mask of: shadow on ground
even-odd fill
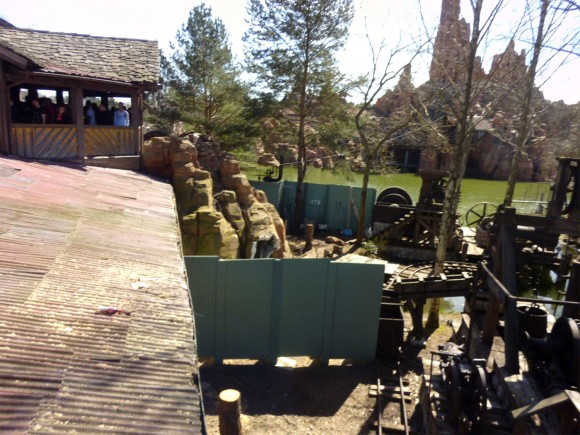
[[[325,366],[321,365],[293,368],[275,367],[262,364],[248,365],[221,365],[201,366],[201,377],[206,415],[217,415],[219,391],[232,388],[241,392],[243,413],[249,415],[298,415],[316,417],[327,417],[335,415],[359,384],[368,384],[377,371],[374,361],[348,366]]]

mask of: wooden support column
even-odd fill
[[[11,129],[11,112],[8,92],[4,76],[4,61],[0,60],[0,153],[10,154],[11,149],[10,145]]]
[[[571,274],[567,285],[567,289],[565,301],[569,301],[580,302],[580,261],[575,259],[572,263]],[[580,308],[577,306],[565,305],[562,313],[562,317],[576,318],[576,319],[580,318]]]
[[[140,155],[142,148],[142,128],[144,104],[143,99],[143,93],[140,89],[138,92],[132,94],[131,101],[131,116],[130,123],[131,127],[135,130],[134,141],[134,153]]]
[[[77,151],[80,158],[86,157],[84,128],[84,116],[82,100],[83,102],[83,91],[79,86],[74,86],[70,92],[70,107],[73,124],[76,124],[77,132]]]
[[[240,421],[241,409],[241,395],[237,390],[229,389],[220,392],[219,397],[218,409],[219,421],[219,427],[220,435],[237,435],[242,433],[241,420]]]
[[[556,178],[554,185],[554,189],[552,199],[548,204],[547,217],[549,219],[554,219],[561,216],[564,203],[566,199],[567,189],[567,181],[569,178],[571,169],[569,163],[569,159],[563,158],[558,158],[558,165],[559,165]]]
[[[515,221],[516,209],[506,207],[503,212],[505,219],[500,231],[501,247],[501,282],[511,295],[515,296],[517,293],[515,247],[515,239],[516,225]],[[514,374],[519,372],[519,329],[517,311],[517,304],[515,300],[506,298],[504,305],[504,322],[505,320],[504,335],[506,366],[506,370],[510,373]]]
[[[416,338],[423,338],[425,334],[424,335],[423,318],[423,314],[425,302],[425,298],[419,298],[412,300],[406,300],[405,304],[411,315],[413,326],[412,335]]]

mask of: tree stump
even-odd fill
[[[239,391],[232,389],[227,389],[220,392],[219,397],[218,411],[219,417],[219,425],[220,435],[234,435],[241,434],[242,432],[240,417],[241,409],[241,396]]]

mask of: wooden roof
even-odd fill
[[[199,433],[202,427],[199,389],[195,382],[197,375],[197,356],[191,303],[189,296],[171,185],[134,172],[102,168],[45,164],[0,156],[0,350],[0,432],[21,433],[75,432],[90,433]],[[122,308],[131,314],[102,314],[99,306]]]
[[[104,37],[99,37],[88,35],[50,32],[6,27],[0,26],[0,47],[24,58],[28,61],[27,69],[47,73],[53,73],[75,77],[84,77],[111,80],[119,82],[141,84],[158,84],[160,73],[160,56],[157,41]]]

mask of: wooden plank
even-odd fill
[[[386,421],[382,420],[379,426],[379,422],[375,421],[373,423],[373,427],[375,427],[382,430],[382,429],[386,430],[390,432],[403,433],[405,433],[405,427],[402,425],[393,423]]]
[[[397,392],[395,393],[400,393],[400,388],[399,386],[391,385],[386,385],[382,384],[380,388],[381,392],[387,392],[392,393]],[[370,390],[375,392],[376,394],[377,389],[377,385],[370,385]],[[403,387],[403,393],[410,393],[410,389],[407,387]]]
[[[517,409],[512,411],[511,411],[513,419],[519,419],[528,417],[538,413],[542,413],[547,411],[555,407],[560,406],[569,401],[570,398],[566,392],[562,392],[562,393],[549,397],[540,401]]]

